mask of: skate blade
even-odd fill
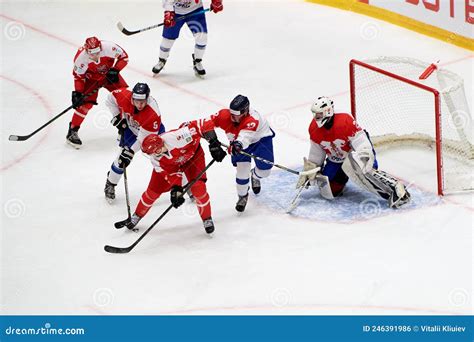
[[[107,203],[111,205],[112,204],[114,203],[115,199],[106,198]]]
[[[81,148],[81,145],[75,144],[71,142],[68,140],[66,140],[67,144],[73,147],[78,150],[79,149]]]

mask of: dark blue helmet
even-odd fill
[[[138,83],[133,87],[132,94],[133,92],[132,97],[134,99],[141,100],[148,99],[150,93],[150,89],[148,85],[145,83]]]
[[[231,101],[230,106],[230,110],[233,115],[240,115],[248,113],[250,104],[248,99],[247,97],[242,95],[238,95]]]

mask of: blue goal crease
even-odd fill
[[[350,223],[368,220],[383,216],[432,206],[441,204],[442,200],[435,194],[428,192],[412,186],[408,189],[411,195],[411,202],[398,209],[392,209],[388,207],[387,201],[359,187],[355,184],[349,181],[345,187],[343,195],[332,201],[325,199],[321,197],[317,188],[313,186],[308,189],[304,189],[299,199],[297,207],[290,212],[292,216],[316,221],[320,221],[340,223]],[[297,191],[295,188],[297,180],[297,176],[283,171],[277,171],[272,173],[269,178],[262,179],[262,192],[257,196],[255,200],[272,210],[286,215],[286,210],[296,195]]]

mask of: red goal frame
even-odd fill
[[[408,84],[431,93],[434,99],[433,110],[435,125],[436,165],[437,163],[437,185],[438,195],[442,196],[443,194],[444,183],[443,174],[442,147],[442,140],[441,113],[440,94],[438,90],[415,81],[363,62],[355,59],[352,59],[349,64],[350,74],[351,111],[355,119],[357,119],[357,97],[356,93],[357,87],[355,76],[355,66],[368,69],[374,72],[382,74],[386,76]]]

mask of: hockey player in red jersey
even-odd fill
[[[123,221],[116,223],[116,227],[124,226],[135,231],[135,226],[146,214],[157,199],[164,193],[169,191],[172,205],[177,208],[184,203],[183,191],[183,174],[189,182],[196,179],[200,172],[205,169],[206,164],[204,152],[200,143],[202,137],[208,140],[210,153],[217,162],[221,162],[227,154],[221,147],[214,130],[206,125],[198,126],[196,120],[182,125],[179,129],[169,131],[159,135],[147,135],[142,144],[142,151],[149,155],[154,168],[147,190],[143,193],[132,217]],[[206,186],[206,173],[190,188],[192,193],[206,232],[210,235],[214,230],[214,225],[211,214],[210,198]]]
[[[261,189],[260,179],[270,176],[272,165],[255,159],[255,167],[251,170],[251,157],[239,153],[242,151],[252,154],[272,162],[274,161],[273,148],[272,140],[275,134],[266,119],[255,110],[251,108],[249,100],[246,96],[238,95],[231,102],[229,108],[223,109],[206,120],[212,124],[212,127],[218,127],[224,130],[230,142],[230,152],[232,156],[231,160],[234,167],[236,167],[236,184],[238,196],[238,200],[235,207],[237,211],[244,212],[248,199],[248,192],[250,179],[253,192],[257,195]]]
[[[111,91],[122,88],[128,88],[127,84],[120,74],[120,72],[128,63],[128,55],[121,47],[114,43],[106,41],[102,41],[95,37],[90,37],[86,39],[84,46],[78,49],[74,59],[74,67],[73,71],[74,81],[74,90],[72,93],[72,105],[75,110],[69,128],[66,138],[69,144],[76,148],[80,148],[82,142],[78,135],[78,131],[84,119],[89,111],[96,102],[98,95],[98,91],[86,98],[85,95],[101,87],[105,87],[107,90]]]
[[[165,65],[175,41],[179,36],[181,29],[185,23],[191,31],[195,39],[195,47],[192,55],[193,63],[193,68],[196,76],[201,77],[205,76],[206,72],[202,64],[202,59],[204,55],[207,44],[207,26],[206,17],[203,11],[203,4],[202,0],[163,0],[164,14],[164,26],[162,35],[163,37],[160,47],[159,62],[153,67],[152,72],[156,75],[161,72]],[[223,10],[222,0],[212,0],[210,8],[215,14]]]
[[[403,184],[397,179],[385,172],[378,169],[376,154],[367,132],[361,128],[349,113],[335,113],[333,101],[326,97],[319,97],[313,104],[311,108],[314,118],[309,126],[310,144],[310,150],[308,158],[304,158],[304,171],[310,170],[319,167],[322,171],[310,176],[302,175],[298,181],[297,188],[310,184],[318,186],[321,194],[324,198],[331,199],[342,195],[345,186],[349,178],[363,188],[386,199],[390,208],[397,208],[410,201],[410,195]]]
[[[128,167],[136,152],[140,150],[141,145],[144,139],[149,135],[154,135],[163,133],[165,128],[161,121],[161,114],[157,102],[150,94],[150,87],[145,83],[137,83],[131,91],[127,89],[119,89],[109,93],[106,104],[113,116],[112,123],[119,130],[119,144],[120,150],[107,175],[107,179],[104,191],[106,199],[110,204],[115,198],[115,187],[118,183],[124,171],[124,168]]]

